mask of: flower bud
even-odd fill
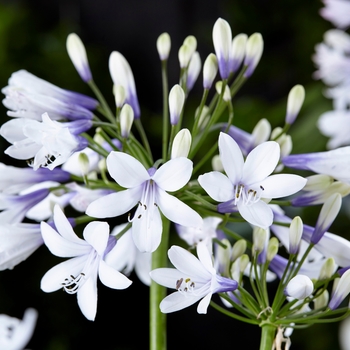
[[[223,94],[223,99],[225,102],[229,102],[231,99],[231,95],[230,90],[227,84],[225,87],[224,96]],[[222,90],[223,81],[218,81],[215,85],[216,90],[218,94],[221,94]]]
[[[220,75],[222,79],[226,79],[229,77],[230,69],[230,61],[232,41],[232,35],[231,28],[227,21],[226,21],[221,18],[219,18],[214,25],[212,34],[214,47],[218,62],[219,72],[220,70]]]
[[[329,228],[335,219],[339,212],[342,202],[342,198],[339,193],[335,193],[330,196],[327,199],[324,203],[322,207],[316,224],[315,229],[311,237],[311,243],[317,244],[323,236],[324,234]]]
[[[260,60],[263,50],[263,39],[260,33],[254,33],[249,37],[247,41],[246,48],[244,64],[247,68],[247,69],[244,74],[244,77],[247,78],[251,76]]]
[[[126,97],[126,95],[124,87],[120,85],[119,86],[115,86],[114,84],[113,88],[113,92],[115,96],[115,99],[116,107],[120,108],[124,105]]]
[[[172,146],[171,155],[171,159],[181,157],[187,157],[189,153],[191,145],[191,141],[192,139],[190,131],[187,129],[183,129],[178,132],[174,138]]]
[[[221,242],[223,246],[218,244],[216,247],[215,257],[216,255],[215,262],[217,271],[221,274],[225,276],[228,276],[230,263],[231,247],[231,245],[228,239],[222,239]]]
[[[305,98],[305,90],[303,86],[301,85],[295,85],[291,90],[289,93],[288,97],[287,106],[287,111],[285,120],[286,124],[293,124],[300,110]]]
[[[183,90],[180,85],[177,84],[173,86],[174,87],[170,90],[169,97],[169,102],[170,120],[172,125],[176,125],[177,124],[184,105],[185,99],[185,94]]]
[[[215,155],[212,159],[211,166],[212,164],[212,169],[215,171],[223,172],[224,170],[221,159],[219,155]]]
[[[194,36],[188,36],[184,41],[182,46],[180,48],[178,53],[178,57],[181,69],[186,68],[187,68],[191,59],[193,55],[196,50],[197,44],[197,42]]]
[[[81,172],[82,175],[85,176],[88,174],[90,166],[89,159],[85,152],[80,152],[78,157],[78,161]]]
[[[158,53],[161,61],[167,60],[168,59],[171,47],[171,39],[169,34],[165,32],[166,33],[162,33],[158,38],[156,44]]]
[[[297,254],[299,251],[300,245],[303,229],[303,224],[302,220],[299,216],[295,216],[297,217],[294,217],[290,225],[289,232],[289,253],[292,254]]]
[[[237,241],[236,241],[232,248],[231,259],[233,261],[234,261],[245,253],[247,247],[247,243],[245,239],[241,239]]]
[[[128,138],[133,123],[134,117],[134,112],[132,108],[129,104],[124,104],[124,105],[121,110],[120,116],[120,120],[121,134],[123,138]]]
[[[84,45],[78,35],[72,33],[68,35],[66,43],[66,48],[69,56],[72,62],[81,78],[84,82],[88,82],[92,80],[92,76],[89,65],[86,52]]]
[[[241,64],[244,58],[247,40],[248,40],[248,36],[246,34],[242,33],[235,36],[232,41],[231,51],[230,64],[230,71],[231,73],[235,73],[237,71]]]
[[[288,284],[284,291],[286,295],[299,300],[301,299],[305,299],[306,297],[310,296],[313,291],[314,287],[313,283],[309,277],[305,275],[300,274],[291,279]]]
[[[349,294],[350,290],[350,269],[347,269],[337,282],[333,293],[330,301],[328,305],[328,307],[332,310],[336,309],[348,294]]]
[[[186,87],[187,85],[187,91],[190,91],[193,87],[199,75],[201,68],[201,61],[199,53],[196,50],[192,56],[192,57],[189,64],[187,78]]]
[[[327,306],[329,299],[329,294],[328,290],[324,290],[322,294],[317,297],[313,300],[314,304],[314,310],[320,309],[325,307],[326,306]]]
[[[217,74],[218,68],[217,58],[216,58],[215,54],[211,53],[207,57],[204,63],[203,70],[203,85],[204,89],[210,89],[215,78]]]
[[[240,261],[239,265],[240,269],[240,272],[243,273],[247,267],[250,261],[249,258],[250,257],[246,254],[242,254],[244,255],[241,255],[239,259]]]
[[[276,255],[278,251],[279,246],[279,242],[277,238],[276,237],[272,237],[269,241],[267,249],[267,256],[266,258],[269,262],[273,260],[273,259]]]
[[[205,105],[204,105],[202,109],[202,111],[199,117],[197,115],[199,111],[199,107],[197,107],[195,114],[196,118],[199,118],[198,125],[198,127],[202,130],[204,129],[208,122],[210,118],[209,111],[209,107]]]
[[[183,43],[183,45],[186,45],[189,49],[191,53],[191,57],[193,55],[197,48],[197,42],[196,38],[192,35],[190,35],[186,37]]]
[[[332,276],[335,272],[337,268],[337,264],[336,266],[335,261],[333,258],[328,258],[324,263],[321,268],[318,280],[326,280],[332,277]]]
[[[124,87],[126,96],[125,102],[129,104],[133,109],[135,118],[138,119],[140,116],[140,109],[136,91],[136,88],[133,74],[130,65],[122,54],[116,51],[111,53],[109,60],[109,69],[112,80],[115,86],[119,86],[120,85]]]
[[[254,144],[253,146],[255,147],[264,142],[267,141],[271,133],[271,126],[268,120],[264,118],[261,118],[254,128],[252,132],[252,136],[254,140]]]
[[[255,228],[253,231],[253,251],[259,253],[263,251],[265,247],[267,239],[267,231],[264,229],[259,227],[255,227]]]

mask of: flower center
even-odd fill
[[[176,281],[176,285],[175,287],[177,290],[178,291],[183,294],[190,293],[192,294],[194,292],[195,286],[195,282],[193,281],[189,278],[183,279],[185,278],[180,278],[180,279]]]
[[[234,186],[234,204],[237,205],[237,204],[241,199],[245,205],[249,205],[253,204],[257,202],[261,199],[262,193],[264,190],[263,186],[260,185],[259,188],[249,188],[247,187],[243,184],[239,184]]]

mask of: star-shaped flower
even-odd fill
[[[280,155],[280,149],[278,143],[271,141],[265,142],[259,145],[250,152],[245,161],[239,147],[232,137],[224,133],[220,133],[219,140],[219,148],[222,164],[227,176],[217,171],[210,172],[203,175],[199,176],[198,181],[211,198],[219,202],[218,210],[225,213],[228,212],[238,211],[244,219],[253,225],[265,228],[269,227],[273,221],[273,211],[263,199],[279,198],[291,195],[302,189],[306,183],[306,179],[296,175],[290,174],[284,174],[270,175],[274,170],[278,163]]]

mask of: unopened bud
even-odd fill
[[[305,98],[305,90],[303,86],[301,85],[295,85],[291,90],[288,95],[287,108],[286,116],[285,120],[286,124],[293,124],[300,110]]]
[[[278,251],[279,247],[279,242],[277,238],[275,237],[273,237],[269,240],[267,250],[267,254],[266,258],[269,262],[273,260],[273,259],[276,255]]]
[[[219,155],[214,155],[216,156],[213,156],[211,164],[212,165],[212,169],[215,171],[223,172],[224,170],[221,159]]]
[[[300,245],[303,229],[303,224],[302,220],[299,216],[295,216],[297,217],[294,217],[290,225],[289,232],[289,253],[292,254],[297,254],[299,251]]]
[[[124,105],[126,97],[126,95],[124,87],[120,85],[118,86],[113,85],[113,90],[115,97],[115,99],[116,107],[120,108]]]
[[[306,297],[310,296],[313,291],[314,287],[313,283],[309,277],[305,275],[300,274],[291,279],[288,284],[284,291],[286,295],[299,300],[301,299],[305,299]]]
[[[80,152],[78,158],[79,165],[82,175],[85,176],[88,174],[89,170],[90,164],[88,156],[84,152]]]
[[[246,46],[246,50],[244,64],[247,68],[243,76],[247,78],[251,76],[260,60],[260,59],[262,55],[264,43],[263,44],[263,39],[260,33],[254,33],[248,38]]]
[[[173,86],[173,87],[170,91],[169,96],[169,100],[170,120],[172,125],[176,125],[178,122],[184,105],[185,99],[185,94],[183,90],[180,85],[177,84]]]
[[[265,247],[265,246],[267,239],[267,232],[265,229],[258,227],[256,227],[253,232],[253,251],[258,253],[262,252]]]
[[[238,70],[244,58],[246,47],[246,45],[248,38],[247,34],[242,33],[235,36],[232,41],[231,51],[230,66],[230,72],[234,73]]]
[[[156,44],[158,53],[161,61],[167,60],[168,59],[171,47],[171,39],[169,34],[165,32],[166,33],[162,33],[158,38]]]
[[[229,85],[225,85],[225,90],[223,95],[223,99],[225,102],[229,102],[231,99],[231,95],[230,90],[228,86]],[[216,90],[218,94],[220,94],[222,93],[222,89],[223,83],[222,81],[218,81],[215,85]]]
[[[325,307],[326,306],[327,306],[329,299],[329,294],[328,290],[324,290],[322,294],[321,294],[313,300],[314,304],[314,310],[320,309]]]
[[[337,268],[337,264],[336,266],[335,261],[333,258],[328,258],[324,263],[320,271],[319,278],[317,279],[322,280],[326,280],[332,277],[335,272]]]
[[[134,112],[132,108],[129,104],[124,104],[124,105],[121,110],[120,116],[120,120],[121,134],[123,138],[128,138],[133,123],[134,117]]]
[[[246,240],[242,239],[241,239],[237,241],[236,241],[232,248],[231,259],[233,261],[234,261],[245,253],[247,247],[247,243]]]
[[[212,54],[209,54],[204,63],[203,70],[203,85],[204,89],[210,89],[217,74],[218,68],[217,58],[216,58],[215,54],[211,53]]]
[[[193,87],[199,75],[201,68],[201,59],[199,54],[196,50],[192,56],[192,57],[189,64],[187,78],[186,87],[187,85],[187,91],[190,91]]]
[[[189,153],[192,139],[190,131],[187,129],[183,129],[178,132],[174,138],[172,146],[171,157],[171,159],[181,157],[187,157]]]

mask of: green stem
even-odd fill
[[[167,347],[166,342],[166,315],[160,311],[159,305],[166,295],[166,288],[151,280],[150,293],[150,350],[166,350]],[[152,253],[152,270],[158,268],[167,266],[167,256],[170,221],[164,218],[162,220],[163,224],[162,241],[156,251]]]
[[[273,346],[274,338],[275,340],[276,327],[275,327],[271,325],[267,324],[263,326],[262,327],[262,331],[260,343],[260,350],[271,350]]]

